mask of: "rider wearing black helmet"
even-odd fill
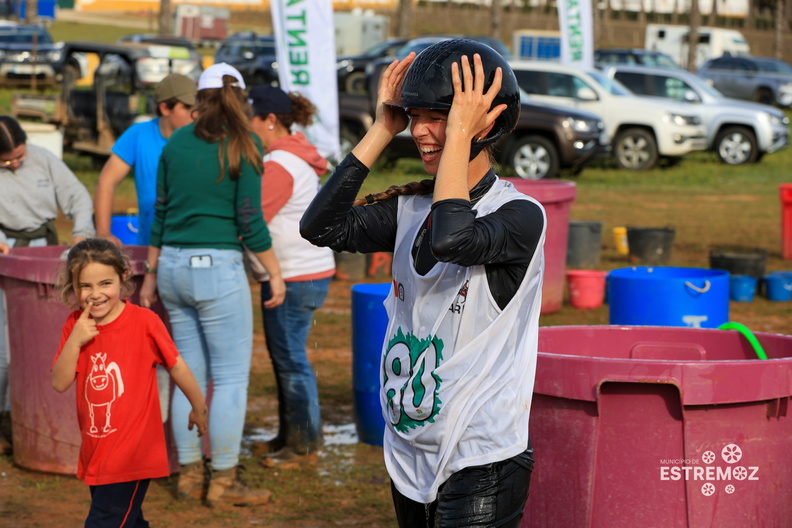
[[[486,45],[463,39],[451,39],[392,63],[382,76],[374,125],[328,180],[303,216],[300,233],[314,244],[332,247],[335,251],[393,252],[393,290],[385,302],[389,323],[382,351],[380,399],[386,424],[383,443],[398,522],[401,528],[475,525],[519,527],[534,463],[528,435],[528,420],[536,361],[546,221],[542,206],[495,175],[489,151],[494,140],[513,129],[519,113],[519,89],[507,61]],[[355,201],[359,190],[372,165],[392,138],[408,126],[430,179],[398,187]]]

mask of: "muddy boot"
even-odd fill
[[[186,500],[200,500],[202,499],[207,481],[207,472],[205,464],[203,460],[180,466],[180,469],[177,490],[177,495],[179,499]]]
[[[270,501],[271,495],[270,491],[263,489],[253,489],[247,486],[239,477],[239,468],[231,468],[226,470],[212,471],[206,498],[207,506],[214,507],[224,504],[239,506],[253,506],[266,504]]]

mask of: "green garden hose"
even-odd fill
[[[753,348],[758,358],[762,360],[768,359],[764,351],[762,346],[752,332],[743,324],[736,322],[728,322],[719,326],[718,329],[725,330],[729,330],[731,329],[736,330],[746,338]]]

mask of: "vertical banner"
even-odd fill
[[[561,37],[561,63],[582,68],[588,70],[593,68],[593,39],[592,0],[557,0],[557,6]]]
[[[335,35],[332,0],[270,0],[278,66],[280,87],[287,92],[298,91],[315,105],[318,111],[313,124],[304,132],[311,143],[315,145],[323,156],[338,160],[340,154]]]

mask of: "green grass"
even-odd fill
[[[53,38],[56,42],[77,40],[82,41],[89,41],[107,43],[115,43],[119,38],[132,33],[146,33],[153,32],[141,28],[76,22],[56,20],[50,27],[49,30]]]

